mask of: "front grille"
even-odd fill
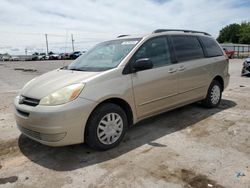
[[[38,132],[25,128],[21,126],[18,126],[19,130],[24,134],[27,136],[43,141],[52,142],[56,142],[61,140],[66,136],[66,132],[59,133],[53,134],[46,134]]]
[[[16,109],[19,114],[25,117],[28,117],[29,115],[29,113],[27,112],[22,111],[18,109]]]
[[[23,104],[31,106],[37,106],[39,104],[40,100],[36,99],[23,96],[21,97],[23,97],[21,103],[19,104]]]
[[[41,139],[40,134],[39,132],[36,132],[25,128],[21,126],[18,126],[18,127],[20,130],[22,132],[28,136],[35,138],[40,140]]]

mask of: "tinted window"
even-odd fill
[[[200,37],[201,40],[204,46],[206,52],[206,56],[208,57],[212,57],[219,56],[223,55],[222,51],[218,45],[214,40],[214,39],[206,37]]]
[[[175,54],[178,61],[184,61],[188,60],[197,59],[204,57],[203,51],[201,46],[197,38],[192,36],[172,36],[173,45],[175,50]]]
[[[165,37],[159,37],[151,39],[150,40],[144,43],[136,53],[135,56],[135,61],[139,59],[145,58],[149,58],[153,63],[153,67],[157,67],[166,65],[171,63],[171,59],[170,55],[169,48],[167,41]]]

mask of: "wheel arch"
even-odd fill
[[[128,120],[128,124],[129,126],[133,125],[134,121],[134,117],[132,109],[128,102],[123,99],[119,98],[110,98],[108,99],[107,99],[100,103],[98,106],[101,104],[106,103],[112,103],[117,105],[121,107],[125,112],[127,116]]]
[[[222,88],[222,92],[224,89],[224,81],[222,77],[223,76],[218,75],[216,76],[212,79],[217,81],[221,84]]]
[[[124,111],[125,112],[128,119],[128,126],[131,127],[134,123],[134,118],[136,117],[134,117],[132,109],[128,102],[127,102],[123,99],[116,97],[112,97],[114,98],[109,98],[104,100],[97,105],[95,107],[90,114],[86,122],[86,125],[84,129],[84,141],[85,143],[86,133],[86,132],[89,120],[94,111],[101,105],[107,103],[112,103],[117,105],[121,107]]]

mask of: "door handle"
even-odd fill
[[[170,73],[173,73],[177,71],[176,69],[171,68],[167,71]]]
[[[186,69],[184,66],[181,66],[177,69],[180,71],[182,71]]]

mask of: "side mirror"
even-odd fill
[[[132,64],[133,72],[135,72],[149,69],[153,68],[153,64],[152,61],[148,58],[142,58],[144,59],[139,59]]]

